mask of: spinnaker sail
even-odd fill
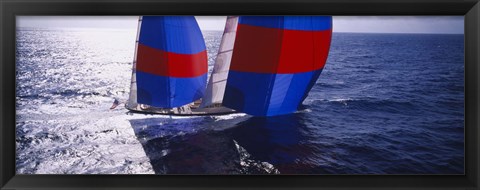
[[[206,107],[211,106],[217,104],[221,104],[223,99],[229,69],[232,56],[235,39],[238,20],[238,16],[228,16],[227,19],[224,31],[218,52],[215,62],[213,70],[206,88],[205,95],[202,99],[201,107]]]
[[[325,64],[328,54],[331,40],[332,26],[332,16],[240,16],[239,18],[234,48],[223,101],[223,106],[255,116],[269,116],[286,114],[295,112],[306,97],[318,78]]]
[[[132,98],[132,92],[129,101],[130,106],[136,106],[140,104],[162,108],[172,108],[182,106],[193,102],[201,98],[204,94],[207,78],[207,73],[208,69],[206,48],[204,40],[198,24],[193,16],[143,16],[141,19],[136,54],[136,62],[134,62],[134,72],[132,75],[132,84],[135,84],[136,98],[136,103]]]

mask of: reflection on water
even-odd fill
[[[312,152],[307,144],[303,144],[301,139],[309,139],[301,136],[305,124],[302,124],[302,113],[289,115],[266,118],[251,117],[247,116],[225,121],[215,121],[208,117],[202,117],[178,119],[173,120],[162,118],[135,119],[130,122],[145,151],[151,162],[156,174],[259,174],[292,173],[301,170],[304,165],[298,163],[300,159],[307,157]]]
[[[300,139],[305,139],[300,131],[306,125],[302,123],[302,114],[293,114],[289,115],[264,118],[262,117],[255,117],[241,123],[236,127],[231,130],[232,137],[251,154],[254,159],[270,163],[282,173],[291,173],[294,166],[297,173],[300,168],[298,168],[298,161],[303,158],[308,157],[309,151],[309,147],[302,144]]]
[[[148,141],[143,144],[145,150],[149,158],[156,173],[183,174],[203,174],[222,174],[235,173],[235,169],[239,167],[240,163],[240,157],[239,153],[236,149],[233,141],[227,138],[223,138],[219,132],[209,131],[204,132],[180,135],[159,137]]]

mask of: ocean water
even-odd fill
[[[299,111],[289,115],[265,118],[252,117],[241,113],[221,116],[187,117],[130,113],[121,105],[115,109],[109,110],[115,97],[122,102],[127,101],[135,43],[136,30],[19,28],[17,32],[17,71],[16,170],[18,174],[300,174],[464,174],[464,35],[416,34],[380,34],[334,33],[329,56],[323,72]],[[211,70],[220,41],[222,32],[216,31],[204,31]]]

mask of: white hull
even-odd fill
[[[222,115],[236,113],[236,111],[222,106],[214,107],[199,108],[198,106],[192,105],[188,105],[180,107],[174,108],[168,108],[170,109],[151,107],[139,104],[135,107],[132,107],[126,106],[127,109],[134,112],[138,112],[154,114],[173,115],[185,116],[206,115]]]

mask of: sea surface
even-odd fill
[[[115,99],[125,102],[128,97],[136,34],[136,30],[19,28],[17,32],[16,69],[16,114],[16,170],[18,174],[464,174],[464,35],[334,33],[328,59],[324,70],[299,111],[289,115],[265,118],[252,117],[245,114],[234,114],[222,116],[186,117],[130,113],[122,104],[113,110],[109,109]],[[222,31],[203,31],[207,47],[211,72],[221,37]]]

